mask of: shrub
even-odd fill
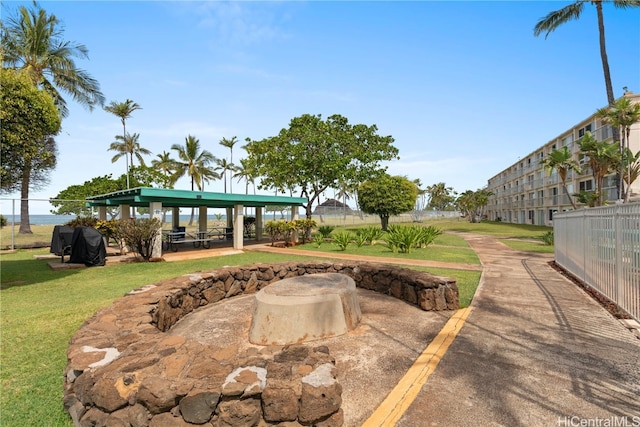
[[[425,227],[421,227],[421,232],[420,237],[418,243],[418,247],[425,248],[432,243],[439,236],[444,233],[442,230],[434,226],[429,226]]]
[[[7,224],[7,220],[4,216],[0,214],[0,228],[2,228],[6,226]]]
[[[81,226],[95,227],[98,221],[98,219],[94,217],[87,217],[79,216],[71,220],[65,224],[73,228]]]
[[[314,244],[315,243],[317,247],[320,247],[323,242],[324,242],[324,238],[322,234],[318,233],[313,236],[314,240]]]
[[[541,239],[545,245],[551,246],[554,245],[554,233],[553,231],[549,231],[547,232],[541,236]]]
[[[361,232],[365,238],[365,242],[369,245],[373,245],[377,240],[383,240],[384,232],[381,227],[377,226],[368,226],[360,229],[356,231],[356,233]]]
[[[118,223],[117,236],[123,239],[127,245],[140,255],[144,260],[148,262],[152,254],[152,250],[161,228],[161,221],[156,218],[144,219],[138,219],[120,220]]]
[[[317,225],[315,220],[308,218],[304,219],[300,219],[293,221],[294,230],[298,230],[303,244],[306,243],[306,240],[311,237],[311,230]]]
[[[418,244],[422,233],[420,229],[422,227],[411,226],[411,227],[395,225],[389,225],[385,239],[387,246],[395,253],[399,252],[402,253],[411,253],[412,249]]]
[[[318,226],[318,231],[322,236],[324,238],[329,238],[329,237],[331,233],[335,228],[334,226],[327,225],[323,225],[319,227]]]
[[[286,246],[289,246],[291,243],[291,236],[296,227],[295,223],[293,221],[279,220],[271,220],[273,221],[268,221],[265,227],[271,239],[272,247],[277,240],[284,240]]]
[[[107,242],[110,238],[118,239],[117,232],[118,234],[119,220],[98,220],[95,225],[95,227],[101,234],[107,238]]]
[[[359,249],[363,245],[368,242],[367,241],[367,237],[365,233],[363,233],[361,229],[357,229],[353,237],[353,241]]]
[[[345,251],[346,250],[348,246],[354,238],[354,237],[353,233],[349,232],[337,232],[333,237],[334,244],[335,244],[339,247],[341,251]]]

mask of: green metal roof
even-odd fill
[[[164,207],[191,207],[206,206],[212,208],[224,208],[242,205],[247,207],[284,206],[300,206],[307,203],[307,198],[277,196],[236,194],[182,190],[140,187],[86,198],[88,206],[116,206],[124,204],[139,207],[148,207],[150,202],[161,202]]]

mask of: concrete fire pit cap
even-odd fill
[[[341,335],[355,328],[360,321],[361,313],[357,298],[355,282],[351,277],[337,273],[322,273],[284,279],[257,292],[249,337],[249,341],[254,344],[265,345],[284,345]]]

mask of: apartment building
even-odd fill
[[[577,142],[589,131],[599,141],[613,142],[613,132],[611,127],[606,125],[595,113],[564,132],[502,171],[488,180],[487,189],[493,193],[487,206],[486,213],[489,220],[542,225],[552,225],[554,212],[572,210],[572,206],[562,187],[562,183],[555,169],[550,173],[540,164],[552,150],[567,146],[576,161],[580,162],[583,170],[582,174],[569,172],[566,182],[568,193],[572,194],[595,189],[595,185],[587,159],[579,155],[580,151]],[[604,188],[604,197],[608,204],[615,203],[619,198],[618,180],[615,173],[605,177]],[[640,122],[631,127],[629,147],[634,153],[640,151]],[[640,178],[631,185],[631,199],[640,199]],[[635,103],[640,103],[640,95],[628,91],[623,95]],[[574,199],[579,209],[584,207]]]

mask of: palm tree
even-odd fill
[[[238,182],[245,180],[245,193],[248,194],[249,184],[253,184],[254,192],[255,195],[255,178],[252,174],[250,170],[246,167],[246,162],[244,158],[240,160],[241,165],[236,167],[235,168],[235,172],[233,175],[233,177],[237,178]]]
[[[151,151],[145,148],[141,147],[138,141],[140,135],[137,132],[132,135],[127,133],[124,137],[120,135],[116,135],[115,137],[117,141],[111,143],[108,150],[118,152],[113,157],[111,161],[114,163],[124,156],[127,161],[127,185],[129,185],[129,181],[128,179],[130,166],[131,167],[135,166],[133,160],[134,156],[138,159],[141,165],[145,165],[142,155],[148,155],[152,154]]]
[[[237,136],[233,136],[231,139],[223,138],[220,140],[219,144],[230,149],[230,159],[229,164],[231,168],[231,169],[228,170],[232,170],[236,167],[233,163],[233,149],[234,145],[238,142]],[[230,193],[232,193],[232,176],[229,181],[230,189]],[[225,188],[226,186],[226,174],[225,176]],[[226,189],[225,192],[226,194]]]
[[[171,149],[177,152],[178,158],[176,162],[176,171],[174,175],[175,182],[181,177],[186,176],[190,177],[191,181],[191,190],[194,191],[195,187],[202,191],[205,180],[212,176],[212,171],[209,165],[217,160],[209,151],[200,149],[200,142],[195,136],[189,135],[185,139],[184,147],[178,144],[173,144]],[[192,225],[194,216],[194,210],[192,207],[189,225]]]
[[[443,211],[448,205],[454,202],[453,189],[452,187],[448,186],[443,182],[442,182],[427,186],[425,191],[429,196],[429,205],[436,209],[436,215],[439,211]]]
[[[624,160],[630,158],[626,155],[629,148],[629,138],[632,125],[640,121],[640,104],[631,102],[629,98],[623,96],[617,100],[610,106],[597,110],[596,115],[600,117],[605,123],[611,125],[614,129],[618,129],[619,133],[622,137],[620,141],[620,152]],[[621,164],[621,169],[620,174],[623,178],[620,182],[620,198],[624,197],[624,201],[628,203],[629,193],[629,187],[627,187],[626,193],[622,187],[623,181],[629,186],[630,176],[624,176],[630,174],[630,162],[624,161]]]
[[[84,45],[62,40],[63,30],[56,16],[47,12],[34,3],[34,8],[28,9],[24,6],[19,7],[17,15],[8,19],[2,30],[2,43],[3,65],[12,68],[25,69],[31,76],[35,84],[51,94],[63,117],[67,117],[69,113],[66,102],[58,91],[59,89],[68,94],[77,102],[90,110],[96,105],[104,105],[104,96],[100,90],[99,83],[84,70],[77,68],[73,58],[88,59],[88,50]]]
[[[120,102],[112,101],[108,106],[104,107],[104,110],[113,114],[120,118],[123,126],[123,138],[127,139],[126,138],[126,119],[130,118],[133,111],[137,110],[142,108],[138,104],[128,98],[125,102]],[[127,172],[127,188],[129,188],[129,175]],[[127,171],[129,170],[129,166],[127,162]]]
[[[621,156],[618,150],[618,144],[614,143],[609,143],[602,141],[597,141],[590,132],[586,132],[584,136],[577,142],[583,154],[588,157],[590,166],[596,185],[597,201],[596,205],[600,207],[603,203],[603,195],[604,177],[610,173],[615,172],[619,165],[621,160]]]
[[[625,202],[629,202],[631,184],[637,180],[640,176],[640,150],[634,155],[630,149],[626,149],[623,155],[622,160],[624,167],[623,174],[623,178],[627,186],[627,190],[625,196]]]
[[[602,5],[606,0],[578,0],[573,3],[561,9],[551,12],[546,16],[538,21],[534,28],[534,36],[538,36],[545,32],[545,38],[558,27],[567,22],[574,19],[578,19],[583,11],[585,3],[590,3],[596,7],[598,22],[600,53],[602,63],[608,103],[611,106],[614,102],[614,98],[608,61],[606,50],[604,22]],[[640,0],[609,0],[615,7],[620,8],[636,7],[640,6]]]
[[[550,152],[547,158],[540,161],[540,164],[544,166],[548,171],[550,175],[555,168],[561,180],[563,189],[570,202],[573,209],[577,209],[576,205],[567,188],[566,183],[567,176],[570,171],[574,171],[577,173],[581,173],[581,169],[579,163],[572,158],[572,155],[567,146],[564,146],[560,149],[555,149]]]
[[[95,105],[104,105],[104,96],[100,90],[99,83],[84,70],[77,68],[73,58],[88,58],[88,50],[84,45],[63,40],[63,30],[54,14],[49,15],[34,3],[34,7],[30,10],[23,6],[19,7],[16,15],[8,19],[0,25],[2,66],[6,68],[23,69],[28,73],[35,85],[51,94],[62,117],[67,117],[69,113],[64,99],[57,90],[61,90],[71,96],[73,100],[87,108],[91,111]],[[21,198],[21,220],[19,233],[31,233],[29,218],[29,181],[22,183]],[[43,140],[42,145],[46,146],[48,140]],[[32,171],[26,169],[23,176]]]
[[[157,158],[152,160],[151,163],[152,166],[162,172],[166,177],[172,177],[177,168],[176,162],[171,156],[169,152],[163,151],[163,153],[155,155]]]
[[[226,160],[226,157],[221,159],[214,159],[217,166],[214,170],[216,171],[220,171],[219,176],[222,176],[224,180],[224,192],[227,193],[227,181],[226,177],[227,175],[227,171],[234,172],[236,169],[234,165]]]

